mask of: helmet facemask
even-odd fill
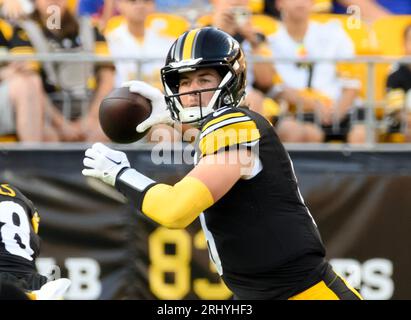
[[[162,73],[162,79],[165,90],[165,98],[173,119],[182,123],[188,123],[194,125],[199,125],[207,116],[223,106],[237,105],[243,100],[235,97],[231,94],[230,87],[234,85],[233,82],[238,80],[235,72],[230,64],[224,64],[218,61],[218,63],[194,65],[195,66],[184,66],[173,68],[163,68]],[[197,90],[181,93],[179,93],[179,82],[180,74],[187,72],[199,70],[201,68],[211,68],[216,70],[222,78],[218,86],[216,87]],[[184,108],[181,101],[181,97],[185,95],[192,95],[193,93],[198,95],[199,106]],[[203,105],[201,95],[206,92],[214,92],[210,100],[207,105]]]

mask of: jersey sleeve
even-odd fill
[[[198,146],[200,157],[217,153],[217,152],[243,148],[251,148],[258,143],[260,136],[260,132],[255,121],[248,115],[239,109],[231,108],[225,108],[214,113],[205,123],[202,127],[198,142]]]

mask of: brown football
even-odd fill
[[[139,94],[130,92],[128,87],[123,87],[114,89],[101,101],[99,112],[99,116],[100,124],[105,134],[115,143],[132,143],[137,141],[144,137],[149,130],[139,134],[136,130],[136,126],[148,118],[151,113],[152,108],[150,100],[147,99]]]

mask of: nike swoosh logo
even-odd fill
[[[122,164],[121,163],[121,161],[116,161],[106,156],[107,159],[118,165]]]

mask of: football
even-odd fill
[[[136,126],[141,123],[149,117],[152,109],[151,102],[140,94],[130,92],[128,87],[123,87],[114,89],[101,101],[99,112],[99,119],[101,127],[105,134],[115,143],[123,143],[123,144],[136,142],[145,136],[149,130],[139,134],[136,130]]]

